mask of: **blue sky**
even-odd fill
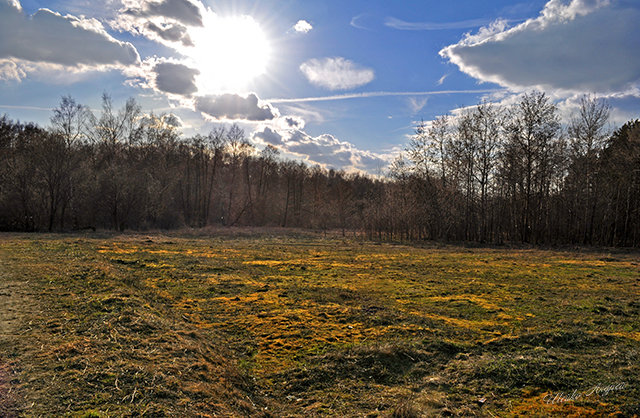
[[[135,97],[145,110],[178,115],[184,135],[205,134],[218,124],[239,123],[258,149],[269,143],[278,146],[285,155],[332,167],[375,172],[383,168],[405,144],[417,120],[429,120],[486,99],[500,104],[510,104],[519,93],[532,89],[544,90],[557,102],[563,116],[569,117],[582,93],[595,93],[608,99],[612,107],[612,127],[640,115],[640,3],[634,0],[446,1],[318,1],[284,0],[243,1],[183,0],[74,0],[70,1],[0,0],[0,112],[13,118],[47,125],[51,111],[65,94],[92,108],[99,108],[102,92],[108,92],[119,107],[129,97]]]

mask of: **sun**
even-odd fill
[[[254,78],[265,73],[268,64],[270,53],[270,46],[268,40],[260,26],[253,17],[245,15],[241,16],[219,16],[208,10],[203,17],[203,27],[193,29],[189,32],[193,45],[185,51],[200,72],[196,80],[199,90],[204,93],[214,93],[243,90]]]

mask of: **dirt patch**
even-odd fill
[[[17,417],[17,398],[15,390],[11,385],[11,379],[12,371],[8,364],[0,357],[0,416],[7,417]]]

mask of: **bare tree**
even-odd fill
[[[575,188],[575,197],[576,211],[580,210],[582,214],[582,239],[584,243],[591,243],[593,232],[596,209],[598,201],[597,184],[595,178],[598,156],[602,149],[608,133],[605,129],[610,115],[610,108],[607,102],[590,95],[586,95],[581,98],[579,112],[573,115],[568,129],[572,155],[572,162],[571,166],[572,178]]]
[[[445,115],[437,118],[429,125],[422,120],[415,129],[414,134],[411,138],[406,150],[408,158],[413,165],[415,173],[420,177],[425,178],[434,172],[438,174],[443,184],[446,184],[446,176],[447,154],[450,141],[449,124],[449,118]]]
[[[87,136],[94,142],[103,143],[113,147],[117,144],[125,142],[132,143],[139,137],[141,126],[141,108],[133,98],[128,99],[123,108],[116,112],[113,107],[112,99],[109,94],[103,92],[102,101],[102,111],[100,117],[96,118],[91,111],[88,112],[88,121],[86,129]]]
[[[58,107],[53,110],[53,114],[51,118],[51,122],[53,130],[64,138],[68,146],[72,146],[83,137],[87,118],[87,109],[83,106],[75,101],[71,96],[63,96]]]
[[[52,128],[50,132],[40,136],[34,148],[34,155],[38,172],[47,196],[48,220],[48,230],[52,231],[58,218],[60,227],[64,228],[65,213],[73,197],[73,190],[74,182],[72,178],[78,162],[74,150],[83,133],[83,125],[86,118],[85,108],[69,96],[63,96],[58,107],[54,109],[51,119]]]
[[[243,164],[248,164],[247,157],[253,152],[253,148],[246,138],[245,133],[240,127],[235,124],[227,131],[226,138],[226,154],[228,159],[229,173],[229,178],[227,186],[228,190],[228,195],[227,210],[225,216],[225,225],[235,225],[247,210],[253,211],[252,207],[253,203],[250,184],[247,180],[248,172],[248,167],[245,166],[245,178],[238,182],[237,175]],[[235,207],[236,192],[239,186],[244,184],[245,188],[245,200],[237,210]]]
[[[490,217],[488,211],[490,192],[490,188],[495,176],[496,168],[496,160],[502,145],[502,141],[503,117],[501,111],[496,107],[485,101],[478,105],[473,113],[474,127],[477,136],[476,159],[475,166],[477,167],[475,177],[479,184],[480,198],[480,238],[483,242],[489,238],[489,219],[493,219],[492,213]]]
[[[109,209],[111,222],[114,228],[122,230],[127,227],[127,217],[140,197],[139,188],[143,186],[144,177],[136,175],[137,167],[126,163],[126,159],[132,156],[126,153],[130,146],[138,142],[142,129],[141,109],[134,99],[128,99],[123,108],[116,112],[113,108],[112,100],[109,95],[105,93],[102,98],[102,112],[99,119],[89,112],[87,135],[94,143],[98,144],[99,150],[96,163],[100,170],[100,175],[98,179],[98,200]]]
[[[520,101],[512,110],[507,128],[506,153],[502,155],[508,159],[502,163],[509,168],[509,175],[516,177],[506,180],[515,182],[517,189],[513,190],[512,203],[517,204],[519,220],[517,224],[521,241],[528,242],[539,239],[543,229],[548,200],[554,173],[553,155],[555,143],[559,138],[560,125],[556,105],[551,102],[544,92],[534,92],[523,95]]]

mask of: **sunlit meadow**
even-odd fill
[[[31,404],[28,415],[89,414],[104,416],[129,414],[168,415],[174,414],[294,416],[307,415],[385,416],[454,415],[511,416],[529,413],[536,415],[632,415],[638,413],[640,263],[636,254],[442,246],[419,247],[303,234],[254,233],[242,234],[228,232],[207,236],[163,235],[47,236],[4,235],[0,250],[4,263],[0,276],[15,317],[10,337],[4,343],[11,354],[10,366],[20,370],[19,394]],[[596,394],[593,388],[618,385],[616,390]]]

